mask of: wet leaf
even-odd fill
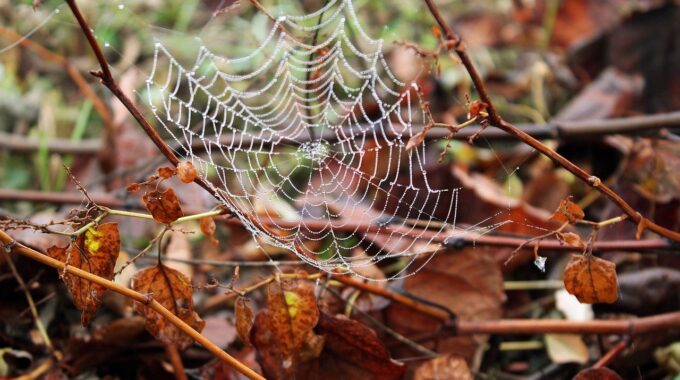
[[[218,245],[218,240],[214,237],[216,230],[216,226],[213,218],[210,217],[200,218],[200,228],[203,234],[210,239],[213,245]]]
[[[250,300],[246,298],[239,296],[235,302],[235,320],[236,330],[241,340],[246,344],[250,344],[249,336],[253,325],[254,319],[254,314],[252,309],[249,304]]]
[[[592,256],[577,255],[573,255],[564,272],[564,279],[565,289],[571,294],[577,297],[580,302],[589,304],[596,303],[614,303],[618,297],[618,290],[616,270],[616,265],[612,262]]]
[[[269,325],[276,339],[285,360],[292,360],[296,353],[307,339],[319,317],[319,313],[312,287],[308,282],[297,280],[286,280],[279,283],[273,282],[269,285],[267,298],[268,306],[266,311],[269,318]]]
[[[72,266],[86,271],[108,280],[112,279],[117,258],[120,251],[120,238],[117,223],[106,223],[90,229],[78,237],[74,243],[69,247],[62,248],[54,246],[47,250],[48,256]],[[67,273],[63,276],[67,287],[73,298],[75,306],[82,311],[81,323],[86,326],[101,305],[101,298],[107,288]]]
[[[437,380],[441,379],[456,380],[473,380],[473,377],[469,368],[465,360],[459,356],[453,355],[443,355],[425,362],[416,369],[413,379],[416,380]]]
[[[580,371],[572,380],[622,380],[622,378],[615,372],[610,369],[604,367],[602,368],[596,368],[598,369],[591,368]]]
[[[194,181],[197,177],[198,173],[196,169],[191,161],[182,161],[177,167],[177,175],[180,180],[185,183],[190,183]]]
[[[179,201],[172,188],[169,188],[163,192],[156,190],[147,193],[143,196],[143,200],[148,210],[156,221],[163,224],[169,224],[183,216],[183,213]]]
[[[164,179],[168,179],[175,175],[176,173],[176,169],[168,167],[162,167],[158,169],[158,173],[159,177]]]
[[[585,248],[585,244],[579,235],[575,233],[571,232],[565,233],[558,233],[556,236],[559,241],[570,246],[577,247],[583,249]]]
[[[561,200],[559,207],[553,214],[550,219],[556,221],[560,223],[564,223],[569,222],[571,225],[583,219],[585,215],[582,209],[569,198]]]
[[[157,266],[145,269],[137,273],[132,280],[132,288],[141,293],[148,294],[154,299],[198,332],[202,331],[205,323],[194,310],[192,295],[192,288],[188,278],[180,272],[161,264]],[[146,329],[157,339],[166,344],[174,344],[181,350],[188,348],[193,343],[193,339],[177,328],[157,312],[141,303],[135,302],[134,306],[136,311],[146,318]]]
[[[295,279],[273,282],[268,287],[267,301],[268,306],[257,315],[250,334],[250,341],[258,350],[258,360],[269,377],[276,378],[288,378],[293,375],[301,361],[301,354],[306,343],[313,340],[313,329],[319,318],[319,311],[313,291],[313,287],[307,282]]]

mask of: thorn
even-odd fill
[[[103,74],[101,70],[91,70],[89,73],[93,76],[103,80]]]

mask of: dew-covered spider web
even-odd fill
[[[389,66],[383,52],[383,41],[373,39],[361,28],[351,0],[329,0],[323,7],[307,15],[274,15],[270,32],[258,47],[242,57],[222,57],[201,46],[194,63],[183,64],[173,57],[174,47],[156,41],[153,66],[146,81],[149,105],[158,122],[168,135],[178,155],[193,162],[203,177],[212,179],[214,194],[244,225],[264,249],[275,247],[295,253],[299,258],[320,269],[356,273],[362,267],[378,263],[397,265],[391,277],[403,277],[417,270],[411,267],[421,253],[437,247],[443,236],[454,234],[458,189],[434,185],[426,170],[427,155],[423,144],[406,150],[407,142],[429,118],[422,105],[416,79],[401,81]],[[357,257],[351,254],[358,247],[369,254]],[[425,265],[428,260],[419,260],[417,267]]]

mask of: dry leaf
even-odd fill
[[[164,179],[168,179],[175,175],[176,173],[176,169],[168,167],[162,167],[158,169],[158,176]]]
[[[418,146],[423,143],[427,131],[427,127],[425,129],[419,132],[412,136],[411,137],[407,143],[405,150],[409,150],[413,148]]]
[[[147,193],[143,196],[143,200],[148,210],[156,221],[163,224],[169,224],[183,216],[183,213],[179,201],[172,188],[169,188],[163,192],[156,190]]]
[[[191,183],[197,178],[198,174],[196,169],[191,161],[182,161],[177,167],[177,175],[180,180],[185,183]]]
[[[90,229],[78,237],[70,247],[61,248],[55,246],[47,249],[48,256],[75,267],[109,280],[113,278],[114,268],[120,249],[120,238],[117,223],[106,223]],[[101,297],[107,288],[70,274],[64,274],[64,280],[73,298],[75,306],[82,311],[81,323],[86,326],[101,304]]]
[[[404,281],[403,289],[410,294],[446,307],[458,315],[461,320],[488,320],[497,319],[502,316],[502,304],[506,298],[503,287],[503,276],[500,265],[495,259],[498,253],[477,248],[469,248],[460,250],[439,253],[424,267]],[[438,332],[441,322],[398,303],[392,303],[386,310],[386,325],[406,336],[415,336]],[[459,336],[461,337],[441,337],[437,339],[436,347],[434,342],[422,343],[427,347],[441,354],[450,353],[463,357],[471,363],[477,350],[482,346],[486,338],[482,337]],[[408,355],[412,353],[410,348],[395,349],[395,355]]]
[[[140,190],[141,186],[139,183],[132,183],[126,188],[127,192],[135,192],[139,190]]]
[[[580,302],[589,304],[596,303],[614,303],[618,297],[618,288],[616,270],[616,265],[612,262],[592,256],[577,255],[573,255],[564,272],[564,279],[565,289],[571,294],[577,297]]]
[[[200,228],[204,235],[210,239],[213,245],[218,245],[218,240],[214,237],[216,230],[216,225],[213,218],[210,217],[200,218]]]
[[[466,362],[463,358],[455,355],[443,355],[425,362],[416,369],[413,379],[416,380],[438,380],[442,379],[453,380],[472,380],[474,379]]]
[[[474,100],[476,101],[471,102],[468,108],[468,118],[472,118],[480,116],[480,115],[483,116],[482,113],[485,113],[488,107],[488,104],[484,102],[479,100]]]
[[[235,324],[238,335],[242,341],[246,344],[250,344],[249,336],[254,322],[254,314],[252,309],[249,304],[250,300],[246,298],[239,296],[235,302]]]
[[[558,233],[556,236],[559,241],[570,246],[577,247],[583,249],[585,248],[585,244],[579,235],[575,233],[571,232],[565,233]]]
[[[322,313],[314,330],[318,334],[324,337],[324,343],[323,352],[316,359],[303,363],[296,373],[297,378],[306,379],[318,378],[328,380],[353,379],[394,380],[403,378],[406,366],[391,359],[389,352],[372,329],[355,320],[348,319],[340,315],[335,317]]]
[[[556,221],[560,223],[564,223],[569,222],[571,225],[583,219],[585,215],[582,209],[569,198],[561,200],[559,207],[553,214],[550,219]]]
[[[604,367],[602,368],[596,368],[598,369],[591,368],[580,371],[572,380],[622,380],[622,378],[615,372],[610,369]]]
[[[250,341],[258,350],[258,360],[269,378],[290,378],[297,369],[300,362],[300,355],[306,343],[313,339],[313,329],[319,318],[319,311],[313,291],[313,287],[307,282],[295,279],[273,282],[269,285],[267,298],[268,306],[257,315],[250,334]]]
[[[137,273],[132,280],[132,288],[140,293],[147,294],[189,325],[198,332],[202,331],[205,323],[194,310],[192,295],[192,288],[188,278],[180,272],[161,264],[157,266],[145,269]],[[158,340],[166,344],[174,344],[181,350],[186,349],[193,343],[193,339],[177,328],[157,312],[141,303],[135,302],[135,310],[146,318],[146,329]]]

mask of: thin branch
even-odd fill
[[[513,125],[503,120],[497,111],[485,87],[484,83],[471,58],[468,54],[464,44],[460,37],[450,28],[439,11],[433,0],[424,0],[433,16],[439,25],[444,31],[448,43],[447,47],[455,51],[469,75],[476,89],[480,99],[487,105],[488,119],[490,125],[500,129],[524,142],[566,169],[587,184],[607,197],[612,201],[635,222],[639,225],[667,238],[680,242],[680,233],[661,226],[644,217],[614,191],[606,185],[598,178],[589,174],[581,168],[556,152],[552,149]]]
[[[162,315],[168,321],[200,344],[207,350],[232,367],[251,379],[264,379],[263,377],[221,349],[159,303],[148,296],[75,267],[66,265],[62,262],[42,254],[17,242],[5,232],[0,229],[0,242],[4,245],[4,249],[10,252],[20,254],[43,264],[99,285],[124,296],[134,301],[140,302]]]
[[[680,111],[666,113],[607,119],[575,121],[552,121],[546,124],[517,124],[516,127],[532,137],[539,139],[555,139],[561,141],[577,141],[600,138],[602,136],[614,134],[656,134],[664,128],[680,127]],[[50,139],[47,143],[47,150],[54,153],[65,154],[84,154],[93,155],[98,153],[103,146],[101,139],[84,139],[77,144],[67,139]],[[0,132],[0,148],[21,152],[32,152],[38,150],[41,145],[38,138],[21,136]],[[486,129],[480,133],[481,127],[470,126],[457,132],[452,138],[456,140],[468,140],[471,136],[476,135],[490,141],[515,140],[515,137],[499,129]],[[329,142],[333,142],[344,135],[350,135],[354,128],[347,128],[344,132],[330,131],[324,131],[320,137]],[[446,138],[450,135],[449,131],[442,129],[430,129],[425,136],[425,140],[437,140]],[[230,134],[225,134],[220,137],[220,145],[230,146],[236,137]],[[198,139],[192,143],[192,151],[199,153],[204,152],[206,146]],[[412,129],[414,134],[418,133],[423,130],[423,126],[414,125]],[[241,136],[237,140],[249,145],[250,141],[247,136]],[[397,135],[391,130],[384,130],[386,137],[394,137]],[[295,141],[306,142],[309,136],[302,135]],[[356,129],[362,128],[365,130],[366,126],[361,126]],[[284,140],[279,143],[284,144],[288,142]],[[263,142],[264,146],[268,143]]]
[[[330,226],[328,222],[311,219],[290,220],[271,217],[260,222],[271,227],[295,228],[299,225],[307,226],[312,230],[325,231],[330,227],[339,232],[392,234],[396,231],[402,232],[407,236],[418,237],[447,245],[453,251],[464,247],[479,246],[510,248],[514,249],[526,241],[527,237],[497,236],[456,229],[454,234],[450,232],[436,232],[414,227],[410,227],[400,230],[400,226],[381,226],[370,221],[342,220],[332,220]],[[81,204],[83,200],[82,194],[74,193],[45,192],[25,190],[0,189],[0,201],[19,201],[42,202],[57,204]],[[593,252],[617,251],[656,252],[670,252],[677,248],[664,239],[598,241],[593,244]],[[143,204],[129,199],[123,200],[110,195],[110,194],[90,194],[90,196],[99,206],[121,209],[129,209],[144,210]],[[580,248],[564,244],[558,240],[541,240],[538,244],[541,250],[569,252],[581,252]],[[215,219],[228,225],[238,226],[243,225],[239,219],[226,216],[220,216]],[[185,209],[187,214],[199,214],[200,210]]]

